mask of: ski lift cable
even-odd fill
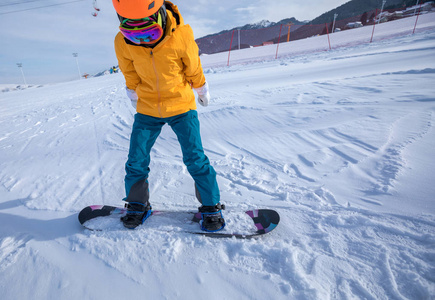
[[[29,3],[35,2],[46,1],[44,0],[32,0],[28,1],[18,2],[12,3],[0,4],[0,7],[11,6],[15,5],[19,5]]]
[[[15,13],[26,11],[39,9],[49,7],[63,5],[72,3],[86,1],[84,0],[74,0],[76,1],[72,1],[60,3],[48,5],[31,8],[18,10],[6,12],[1,12],[0,15]]]
[[[93,2],[93,6],[96,11],[100,11],[100,8],[98,6],[97,0],[94,0]]]

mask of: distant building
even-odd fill
[[[345,29],[351,29],[356,28],[363,27],[363,26],[362,22],[349,22],[351,23],[347,23],[345,27]]]
[[[272,45],[275,43],[271,41],[267,41],[269,42],[263,42],[263,43],[259,45],[255,45],[252,47],[259,47],[268,45]]]
[[[428,2],[427,2],[420,5],[417,5],[410,7],[403,11],[403,15],[404,17],[413,15],[420,12],[421,13],[426,13],[434,10],[435,3],[432,1]]]

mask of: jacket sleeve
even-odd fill
[[[205,78],[199,55],[199,49],[194,39],[193,31],[189,25],[185,25],[185,31],[183,40],[185,44],[185,51],[182,56],[182,60],[184,65],[184,71],[187,81],[192,84],[192,88],[197,88],[202,87],[205,83]]]
[[[141,81],[139,76],[136,71],[134,66],[133,61],[128,54],[127,44],[125,43],[123,35],[119,32],[115,38],[115,50],[118,61],[119,67],[123,74],[125,78],[127,88],[134,90],[136,90],[136,88]]]

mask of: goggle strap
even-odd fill
[[[162,22],[162,17],[160,13],[160,11],[158,11],[158,18],[157,23],[162,27],[163,27]]]
[[[126,18],[121,22],[123,25],[129,21],[134,20],[142,21],[146,22],[150,22],[149,21],[158,23],[161,27],[162,25],[162,17],[160,11],[160,10],[156,13],[157,15],[157,21],[154,20],[149,17],[144,18],[140,19],[130,19]]]

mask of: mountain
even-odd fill
[[[292,23],[301,26],[307,23],[305,22],[301,22],[294,18],[287,18],[277,22],[271,22],[267,20],[263,20],[257,23],[245,25],[205,36],[196,40],[202,54],[210,54],[219,52],[228,51],[232,37],[234,39],[238,39],[238,35],[240,30],[240,48],[248,48],[252,46],[259,45],[279,35],[281,24],[287,24]],[[233,42],[232,47],[234,50],[239,48],[238,42]]]
[[[308,22],[302,22],[292,18],[284,19],[276,23],[265,20],[253,24],[249,24],[206,36],[198,39],[196,41],[200,49],[200,53],[209,54],[226,51],[230,49],[234,50],[258,46],[270,43],[277,43],[281,32],[281,38],[280,42],[285,42],[289,39],[294,40],[325,34],[329,31],[333,30],[333,24],[334,14],[338,14],[335,27],[344,29],[349,22],[362,22],[363,25],[369,24],[373,24],[376,11],[381,9],[382,5],[382,0],[353,0],[323,14]],[[395,9],[415,5],[415,0],[388,0],[388,4],[384,6],[384,10],[391,9]],[[293,23],[290,29],[280,25],[285,25]],[[418,3],[430,2],[424,0]],[[239,33],[240,35],[240,46],[239,43]]]
[[[291,18],[287,18],[282,20],[278,22],[271,22],[267,20],[263,20],[259,22],[252,24],[247,24],[243,26],[236,27],[228,30],[224,30],[217,33],[212,34],[205,36],[199,39],[201,39],[206,38],[222,34],[236,30],[244,30],[261,29],[268,28],[279,25],[283,24],[287,24],[291,22],[298,25],[302,25],[306,23],[306,22],[299,21],[293,17]]]

